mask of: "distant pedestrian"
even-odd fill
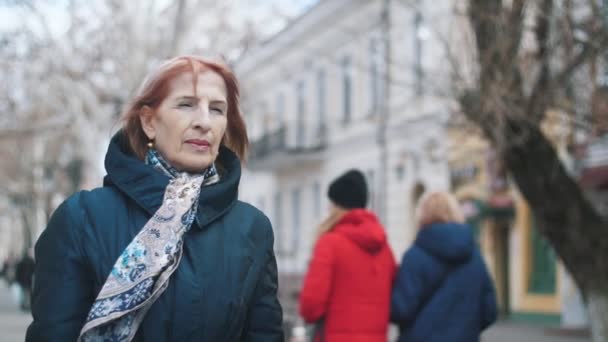
[[[367,185],[363,174],[357,170],[351,170],[336,179],[329,187],[328,196],[332,203],[329,216],[319,227],[319,237],[316,243],[300,296],[300,314],[307,322],[316,324],[315,342],[386,342],[389,318],[391,288],[396,268],[394,257],[387,243],[385,231],[374,213],[365,209],[368,201]]]
[[[4,276],[8,285],[10,286],[14,284],[16,281],[16,265],[17,261],[16,256],[13,255],[9,256],[5,262],[4,267]]]
[[[447,192],[433,192],[423,196],[417,209],[419,231],[413,246],[407,251],[403,257],[392,294],[391,313],[391,320],[400,326],[400,342],[472,342],[479,341],[480,333],[496,320],[497,308],[493,285],[479,251],[475,244],[471,228],[463,223],[463,218],[455,198]]]
[[[7,279],[8,269],[9,265],[8,260],[5,259],[2,263],[2,269],[0,272],[0,277],[4,278],[5,280]]]
[[[15,272],[16,276],[16,280],[21,288],[21,292],[20,305],[21,309],[25,311],[30,309],[31,295],[32,286],[35,263],[30,253],[25,253],[18,263],[17,263]]]

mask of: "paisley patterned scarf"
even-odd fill
[[[171,178],[165,190],[164,198],[161,206],[135,237],[118,258],[88,314],[85,324],[80,333],[78,341],[86,342],[93,341],[131,341],[147,311],[168,286],[170,277],[177,268],[181,259],[184,234],[190,229],[196,214],[201,187],[219,182],[219,177],[214,164],[201,174],[190,174],[176,170],[161,157],[156,150],[150,149],[146,157],[146,163]]]

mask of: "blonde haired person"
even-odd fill
[[[413,246],[404,254],[392,292],[391,305],[391,320],[400,327],[400,342],[468,342],[479,341],[480,333],[496,320],[497,310],[494,289],[485,265],[475,244],[471,228],[464,223],[463,215],[456,200],[450,193],[438,191],[426,194],[421,198],[417,211],[419,231]]]
[[[430,192],[422,196],[416,210],[417,224],[419,228],[434,223],[464,223],[464,216],[461,210],[457,199],[452,195],[447,192],[440,192]]]
[[[315,341],[334,342],[386,342],[390,307],[390,294],[396,266],[392,253],[387,243],[386,235],[375,214],[365,209],[368,199],[367,185],[363,174],[357,170],[350,170],[336,179],[329,187],[328,196],[332,203],[329,216],[320,226],[318,238],[300,296],[300,315],[309,323],[316,323],[320,326],[315,335]]]
[[[336,205],[332,203],[329,207],[329,212],[326,218],[321,222],[317,228],[315,239],[316,242],[323,234],[327,233],[333,229],[336,225],[348,211],[348,210]]]

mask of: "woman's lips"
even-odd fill
[[[195,150],[200,151],[205,151],[209,150],[210,146],[210,144],[207,140],[199,139],[190,139],[185,141],[188,144],[192,146]]]

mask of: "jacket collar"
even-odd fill
[[[105,159],[105,166],[107,174],[104,180],[104,185],[113,185],[152,216],[161,205],[166,187],[170,179],[133,155],[128,146],[127,139],[120,130],[111,140]],[[238,187],[241,175],[241,168],[240,161],[234,152],[221,145],[217,161],[224,170],[220,174],[221,178],[219,182],[205,187],[200,191],[196,222],[201,229],[227,212],[238,199]]]

